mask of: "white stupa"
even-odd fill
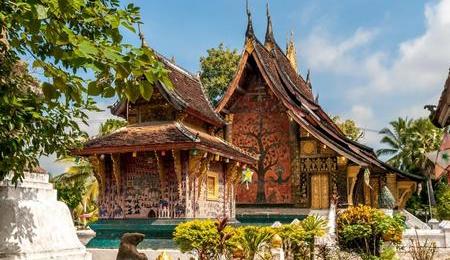
[[[49,182],[49,175],[46,173],[26,173],[24,181],[16,187],[11,182],[12,176],[8,176],[4,181],[0,181],[0,259],[16,260],[21,259],[59,259],[69,260],[76,259],[91,260],[91,255],[86,250],[77,237],[75,228],[73,224],[70,212],[67,206],[62,202],[57,201],[57,192]]]

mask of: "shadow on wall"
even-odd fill
[[[36,228],[36,224],[33,218],[33,215],[30,208],[23,204],[24,200],[23,199],[19,200],[14,198],[8,198],[6,190],[12,188],[7,186],[0,186],[0,212],[1,216],[0,221],[0,258],[10,254],[18,253],[20,249],[20,245],[23,244],[33,243],[33,240],[36,235],[34,231]],[[37,198],[37,196],[33,189],[30,189],[18,187],[14,192],[21,193],[21,198],[25,198],[27,200],[32,200]]]

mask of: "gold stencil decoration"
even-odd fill
[[[301,171],[304,172],[314,172],[335,171],[337,168],[337,161],[336,157],[319,157],[317,158],[301,158]]]
[[[207,157],[202,159],[200,168],[198,174],[197,179],[198,177],[198,198],[199,198],[201,193],[203,181],[206,180],[206,174],[208,173],[210,165],[211,160],[215,157],[213,156],[215,155],[209,154],[206,156]]]
[[[316,143],[313,141],[302,141],[301,144],[301,154],[308,155],[316,154],[317,152]]]
[[[179,197],[181,197],[182,193],[182,170],[180,156],[180,151],[178,150],[172,150],[172,152],[174,163],[174,170],[176,174],[178,186]]]
[[[155,158],[156,156],[158,170],[160,182],[161,190],[163,190],[165,186],[165,168],[160,156],[156,150],[155,153]]]
[[[189,158],[188,174],[189,178],[189,189],[191,192],[192,188],[192,185],[194,182],[196,176],[197,176],[200,169],[202,158],[208,153],[204,152],[200,152],[196,153],[190,153]]]
[[[113,175],[115,180],[116,186],[117,194],[120,194],[121,187],[121,183],[120,164],[120,154],[116,154],[111,154],[111,157],[113,165]]]

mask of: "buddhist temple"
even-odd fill
[[[431,112],[430,119],[435,126],[441,128],[447,127],[450,123],[450,73],[449,71],[448,77],[446,81],[437,106],[427,106],[425,107],[431,110]]]
[[[422,177],[400,171],[379,160],[372,149],[347,138],[322,108],[314,97],[309,71],[306,80],[298,73],[295,45],[292,36],[285,53],[279,46],[274,36],[270,13],[267,7],[267,28],[263,43],[254,34],[251,14],[247,9],[248,19],[244,48],[236,74],[216,109],[225,119],[230,127],[228,141],[248,152],[259,156],[259,162],[252,167],[255,173],[250,184],[239,184],[236,193],[237,213],[242,216],[254,214],[290,214],[294,215],[307,214],[312,210],[328,209],[331,201],[336,201],[339,208],[363,203],[377,208],[381,187],[387,186],[395,198],[397,207],[402,208],[415,190]]]
[[[81,150],[74,151],[75,154],[89,157],[94,167],[95,175],[100,186],[99,206],[101,219],[178,219],[227,217],[233,220],[235,213],[234,186],[239,180],[243,169],[256,163],[257,157],[221,139],[226,122],[214,111],[206,97],[199,79],[159,54],[155,54],[168,70],[173,87],[169,87],[160,82],[155,85],[152,97],[148,101],[140,99],[134,103],[122,100],[113,105],[111,109],[112,114],[128,120],[128,125],[108,135],[89,140]]]

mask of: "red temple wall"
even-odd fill
[[[232,131],[233,143],[247,151],[257,154],[265,158],[253,169],[255,172],[251,184],[239,184],[237,188],[236,195],[237,203],[244,204],[252,204],[256,203],[267,204],[281,204],[292,203],[290,177],[290,161],[289,136],[289,120],[284,108],[274,96],[267,93],[266,89],[259,88],[241,97],[237,102],[232,112],[234,113]],[[258,186],[258,176],[264,177],[264,183]]]

